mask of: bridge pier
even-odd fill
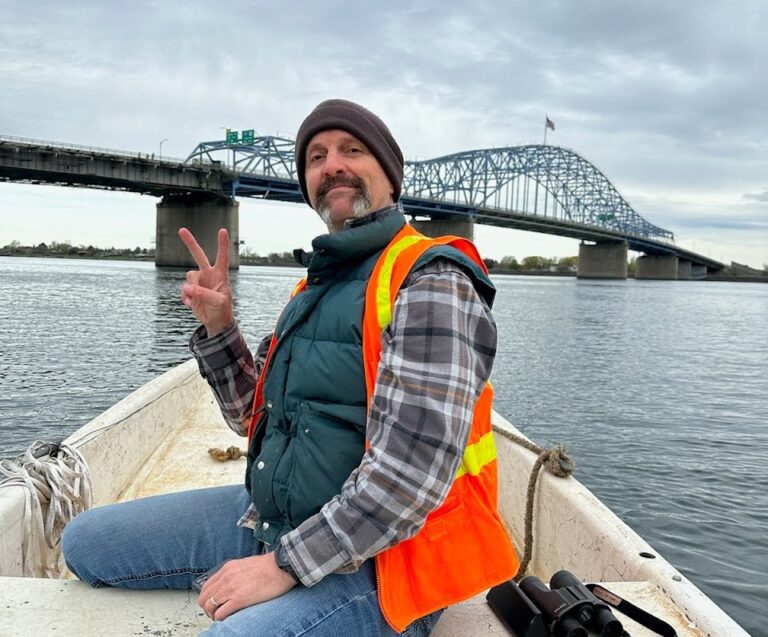
[[[688,260],[678,258],[677,277],[678,280],[690,280],[692,272],[692,262]]]
[[[423,220],[411,220],[411,225],[417,230],[427,236],[433,238],[448,235],[454,235],[471,240],[473,240],[474,234],[474,220],[468,216]]]
[[[635,278],[640,279],[673,280],[677,280],[678,276],[678,257],[673,255],[643,255],[637,259]]]
[[[627,259],[628,247],[625,242],[601,242],[593,244],[588,244],[581,242],[579,250],[577,278],[606,279],[627,279]]]
[[[692,264],[691,268],[690,279],[695,280],[702,280],[706,279],[708,272],[706,265],[696,264]]]
[[[196,264],[178,236],[178,228],[185,227],[191,231],[206,254],[211,264],[215,260],[218,248],[218,230],[223,227],[228,230],[230,239],[229,252],[229,269],[239,269],[239,203],[233,199],[211,194],[198,193],[182,195],[165,195],[157,205],[156,229],[155,266],[194,268]]]

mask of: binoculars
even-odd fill
[[[537,576],[527,576],[520,581],[519,587],[510,581],[493,588],[488,593],[487,600],[498,616],[517,637],[587,637],[594,634],[603,637],[621,637],[627,633],[606,604],[599,599],[569,571],[560,570],[551,577],[549,589]]]

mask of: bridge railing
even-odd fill
[[[73,151],[80,151],[105,155],[143,159],[152,159],[156,161],[160,161],[159,155],[156,159],[153,153],[145,153],[77,144],[5,135],[0,135],[0,142],[7,142],[26,145],[56,148]],[[184,159],[166,155],[162,155],[162,161],[184,163]],[[200,163],[210,164],[213,162],[205,160]]]

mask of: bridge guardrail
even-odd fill
[[[29,145],[42,146],[65,149],[66,150],[79,150],[94,153],[106,154],[110,155],[142,159],[152,159],[156,161],[168,161],[172,162],[185,163],[185,159],[165,155],[161,158],[155,158],[154,153],[146,153],[113,149],[46,140],[5,135],[0,135],[0,142],[8,142]],[[214,165],[213,161],[203,159],[200,163],[207,165]]]

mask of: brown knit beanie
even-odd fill
[[[305,201],[311,205],[307,190],[305,172],[307,145],[316,134],[325,130],[334,129],[344,130],[362,141],[378,161],[393,186],[393,200],[397,201],[400,197],[404,162],[402,152],[386,126],[374,113],[350,101],[339,99],[331,99],[320,103],[306,118],[301,125],[297,135],[295,154],[297,175]]]

